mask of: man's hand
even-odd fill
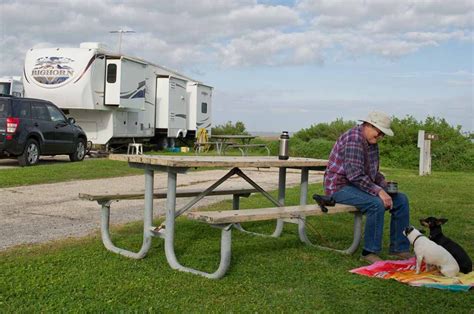
[[[378,195],[382,200],[386,209],[392,209],[393,205],[392,199],[382,188],[378,194]]]

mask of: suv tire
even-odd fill
[[[78,141],[76,145],[74,153],[70,154],[69,153],[69,157],[72,162],[81,161],[84,159],[86,152],[86,144],[84,139],[78,139]]]
[[[38,163],[40,154],[40,150],[39,145],[37,141],[33,139],[28,139],[26,143],[25,148],[23,152],[18,158],[19,165],[23,167],[24,166],[30,166],[35,164]]]

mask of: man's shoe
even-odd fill
[[[370,264],[372,264],[376,262],[383,261],[379,256],[373,253],[370,253],[370,254],[363,256],[361,256],[361,260]]]
[[[391,256],[393,256],[403,260],[409,259],[413,257],[415,255],[408,251],[405,252],[393,252],[388,254]]]

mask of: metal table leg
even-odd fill
[[[279,180],[278,201],[274,200],[272,196],[264,191],[260,192],[265,196],[277,206],[284,206],[285,200],[286,176],[286,168],[279,168]],[[275,230],[272,234],[266,234],[249,231],[243,228],[241,224],[239,223],[234,224],[234,227],[239,231],[254,235],[266,237],[278,237],[282,234],[284,224],[284,220],[280,219],[277,219]],[[246,180],[254,187],[260,190],[261,188],[259,187],[246,176],[242,173],[239,175]],[[233,203],[233,209],[238,211],[239,207],[239,199],[234,198]]]
[[[153,180],[154,174],[153,170],[145,169],[145,203],[144,214],[143,237],[143,241],[141,249],[137,253],[115,246],[111,240],[109,227],[110,221],[110,201],[102,203],[101,216],[101,231],[102,241],[104,245],[108,250],[121,255],[135,259],[140,259],[145,257],[151,246],[151,241],[152,235],[151,231],[153,215],[153,196],[154,182]]]
[[[178,261],[175,252],[174,245],[176,194],[177,173],[169,170],[168,173],[167,211],[166,215],[165,240],[165,252],[167,260],[171,268],[203,276],[212,279],[218,279],[223,277],[227,271],[230,265],[231,255],[231,233],[232,225],[220,226],[216,226],[222,229],[221,236],[221,260],[218,269],[213,273],[208,273],[191,268],[182,266]]]
[[[354,214],[354,226],[353,241],[350,247],[344,250],[340,250],[332,248],[322,246],[314,244],[308,239],[305,228],[306,224],[306,217],[300,217],[298,224],[298,230],[299,236],[301,241],[311,246],[323,249],[335,251],[346,254],[353,254],[357,249],[359,245],[361,240],[362,228],[362,215],[359,211]],[[303,167],[301,175],[301,181],[300,202],[301,206],[306,204],[308,188],[308,169],[304,168]]]
[[[285,203],[286,179],[286,168],[279,168],[279,181],[278,196],[278,200],[282,207]],[[277,219],[276,227],[274,233],[273,231],[272,237],[279,237],[281,234],[283,230],[284,222],[282,219]]]

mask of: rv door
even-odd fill
[[[104,104],[109,105],[120,106],[120,97],[121,63],[121,59],[106,59],[106,74],[105,91]]]

